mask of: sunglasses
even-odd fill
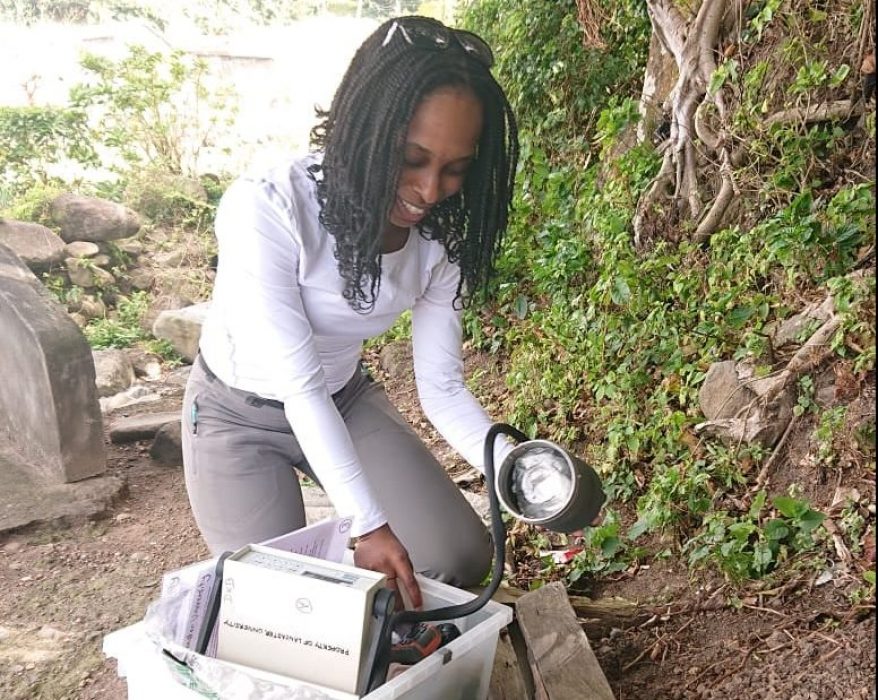
[[[476,60],[487,68],[491,68],[494,63],[494,56],[488,44],[476,34],[465,30],[452,29],[437,21],[426,18],[408,18],[401,20],[395,20],[390,26],[381,47],[386,47],[397,33],[410,45],[419,48],[437,51],[445,51],[454,43],[465,51],[468,56]]]

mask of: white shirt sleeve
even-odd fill
[[[216,230],[222,261],[215,291],[223,290],[219,305],[224,315],[223,324],[230,339],[232,356],[237,357],[236,372],[247,373],[246,358],[258,358],[261,373],[267,370],[276,380],[275,394],[283,401],[285,414],[305,456],[339,514],[354,517],[353,536],[362,535],[387,522],[386,515],[376,500],[360,464],[347,428],[331,397],[315,345],[312,328],[304,311],[297,276],[301,243],[296,230],[293,216],[295,204],[269,183],[238,180],[225,193],[217,213]]]
[[[416,303],[412,312],[412,335],[414,366],[419,397],[425,414],[443,437],[469,464],[484,472],[484,441],[492,422],[480,404],[465,385],[461,351],[462,339],[461,315],[453,303],[460,274],[459,267],[451,263],[444,257],[433,269],[430,282],[424,294]],[[501,436],[494,443],[494,465],[496,470],[513,446]]]

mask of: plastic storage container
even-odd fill
[[[495,653],[500,630],[512,621],[512,610],[507,606],[489,601],[480,611],[455,621],[462,633],[458,638],[371,693],[363,696],[363,700],[483,700],[487,697]],[[198,700],[202,695],[186,688],[175,680],[173,672],[156,648],[145,635],[142,622],[108,634],[104,639],[103,648],[105,655],[118,659],[118,674],[127,680],[129,700]],[[435,608],[464,603],[476,596],[465,591],[418,576],[426,608]],[[231,697],[223,700],[237,700]]]

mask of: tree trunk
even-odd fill
[[[647,0],[647,6],[654,33],[665,50],[674,58],[678,71],[677,80],[668,98],[666,111],[670,118],[670,133],[664,148],[663,162],[658,174],[639,202],[634,220],[635,245],[644,245],[650,216],[654,217],[668,204],[675,210],[673,219],[694,222],[696,240],[706,240],[719,226],[736,190],[731,170],[731,159],[722,134],[714,134],[701,117],[700,107],[710,100],[717,106],[721,120],[726,113],[721,94],[708,96],[707,86],[717,66],[716,59],[723,37],[738,25],[742,0],[702,0],[694,17],[688,22],[673,0]],[[719,164],[719,183],[715,193],[704,193],[699,185],[698,159],[699,153]],[[667,211],[659,215],[667,221]]]

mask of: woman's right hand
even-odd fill
[[[387,578],[387,587],[393,590],[404,590],[414,607],[419,610],[424,602],[407,551],[386,523],[378,528],[359,537],[354,554],[354,561],[356,566],[385,574]]]

